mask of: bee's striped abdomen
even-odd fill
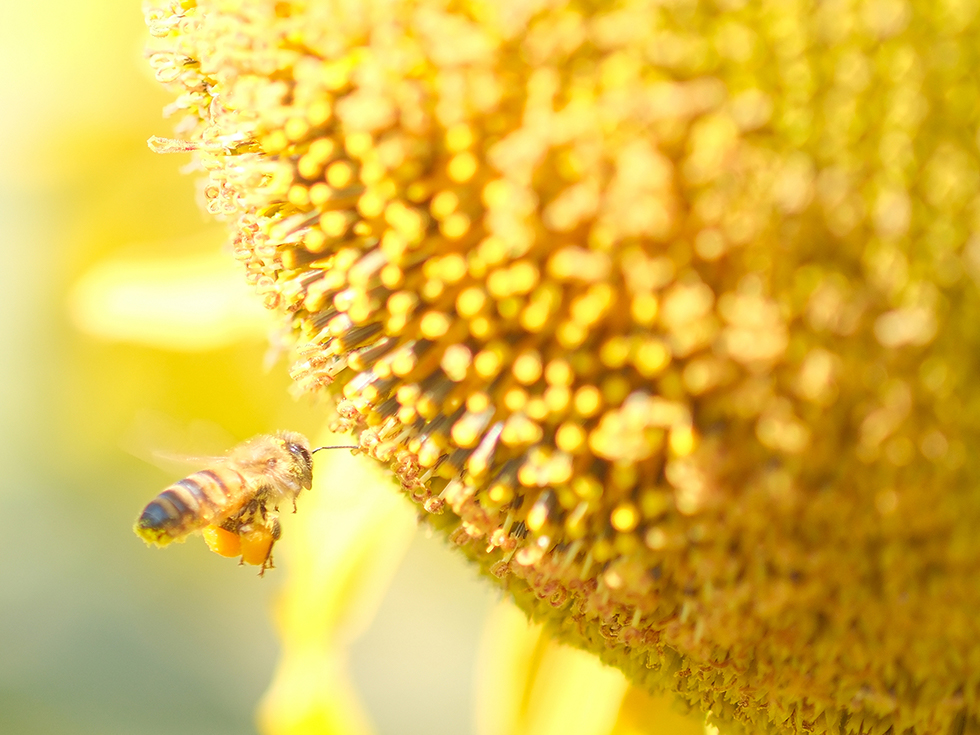
[[[145,507],[135,526],[136,533],[147,541],[163,546],[207,525],[219,517],[228,515],[237,510],[237,505],[243,497],[244,478],[231,468],[219,468],[199,471],[167,488]]]

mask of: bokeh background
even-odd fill
[[[255,710],[272,677],[279,657],[272,616],[286,576],[283,567],[259,580],[254,570],[210,554],[198,539],[163,551],[146,548],[130,530],[136,515],[155,493],[190,470],[173,456],[214,454],[253,434],[287,427],[320,436],[323,408],[289,399],[286,356],[271,362],[267,337],[274,324],[261,313],[223,251],[224,229],[204,216],[195,200],[195,178],[180,173],[190,157],[153,155],[145,139],[171,132],[161,112],[169,97],[153,80],[143,58],[144,24],[137,0],[39,0],[0,3],[0,318],[0,449],[3,472],[0,491],[0,732],[21,735],[255,733]],[[474,731],[473,673],[484,618],[499,598],[438,541],[416,533],[388,561],[389,591],[364,615],[349,653],[349,674],[373,726],[379,733],[465,733]],[[330,459],[317,469],[337,485],[364,482],[353,470],[331,469]],[[421,690],[440,690],[438,708]],[[404,524],[414,525],[413,511],[404,503]]]

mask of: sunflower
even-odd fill
[[[980,730],[980,534],[977,383],[980,256],[980,2],[893,0],[758,3],[373,0],[186,2],[148,9],[157,78],[174,90],[178,138],[152,141],[159,151],[192,150],[206,175],[207,208],[230,221],[236,256],[266,305],[280,313],[300,355],[292,372],[298,391],[327,394],[335,400],[334,428],[356,434],[363,450],[390,469],[427,519],[558,639],[593,652],[644,690],[670,690],[728,733],[937,734]]]

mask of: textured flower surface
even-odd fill
[[[336,427],[357,433],[364,450],[388,466],[437,526],[561,639],[597,653],[644,688],[672,690],[730,733],[936,733],[980,731],[980,464],[977,460],[980,242],[980,3],[968,1],[840,0],[821,2],[571,2],[394,0],[187,2],[149,8],[156,76],[175,90],[179,141],[156,139],[157,150],[193,150],[207,175],[207,208],[232,222],[236,254],[268,306],[283,313],[298,342],[297,387],[337,397]]]

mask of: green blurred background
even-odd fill
[[[0,734],[253,734],[255,708],[273,673],[277,651],[270,610],[285,576],[281,569],[260,580],[252,570],[210,554],[198,540],[162,551],[146,548],[130,531],[134,517],[158,490],[190,471],[159,456],[214,454],[255,433],[287,427],[315,435],[322,427],[322,408],[289,399],[286,357],[267,368],[269,322],[260,321],[231,261],[218,261],[225,228],[206,219],[195,201],[195,177],[180,174],[189,157],[153,155],[144,141],[172,130],[159,111],[171,100],[150,77],[142,52],[145,35],[140,3],[135,0],[36,0],[30,3],[3,2],[0,13],[0,234],[3,259],[0,317],[0,449],[4,476],[0,491]],[[439,542],[417,534],[372,624],[351,647],[351,677],[379,733],[464,733],[472,731],[474,661],[482,622],[496,595]]]

